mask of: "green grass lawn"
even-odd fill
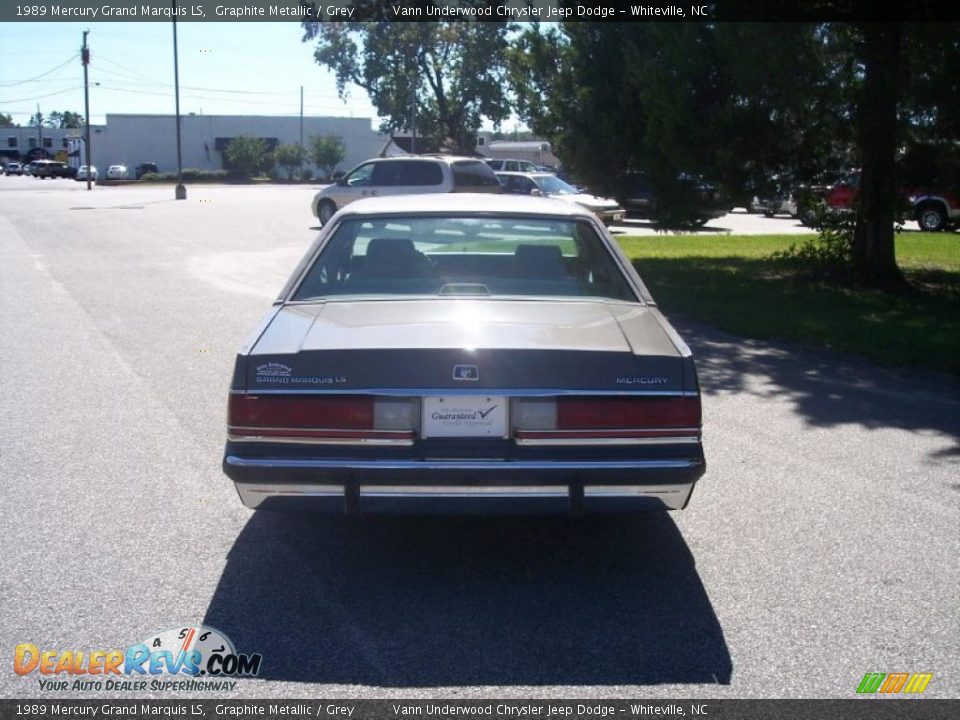
[[[648,237],[618,236],[618,240],[632,259],[663,311],[685,316],[740,335],[761,338],[780,338],[858,354],[888,365],[926,368],[960,374],[960,234],[905,232],[897,235],[897,259],[914,288],[911,292],[894,296],[858,287],[843,287],[809,278],[791,261],[770,258],[773,253],[803,241],[803,236],[667,235]]]

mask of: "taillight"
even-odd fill
[[[231,439],[239,441],[308,442],[331,443],[357,441],[361,442],[411,444],[415,436],[419,414],[419,401],[415,398],[401,398],[366,396],[282,395],[230,394],[228,414],[228,433]]]
[[[609,440],[675,439],[696,440],[700,436],[701,414],[700,398],[696,396],[644,396],[640,397],[570,397],[518,399],[513,401],[513,419],[514,435],[518,442],[573,442],[586,439]]]

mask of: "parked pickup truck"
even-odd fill
[[[907,217],[916,221],[921,230],[933,232],[945,230],[949,227],[960,223],[960,196],[957,192],[934,186],[919,186],[902,190],[901,195],[905,204]],[[848,211],[852,209],[858,193],[860,184],[860,172],[853,172],[840,180],[825,197],[826,206],[833,211]]]
[[[74,177],[76,174],[76,169],[62,162],[47,160],[35,160],[30,164],[31,168],[31,174],[35,177],[42,179],[49,178],[55,178]]]

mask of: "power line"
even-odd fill
[[[7,100],[0,100],[0,104],[12,104],[18,102],[34,101],[45,98],[63,94],[77,90],[82,88],[84,86],[80,85],[78,86],[64,89],[54,92],[30,97]]]
[[[11,87],[26,84],[35,81],[48,75],[65,66],[69,63],[76,59],[79,56],[75,53],[69,57],[69,58],[53,68],[32,78],[10,83],[0,83],[0,87]]]
[[[189,98],[193,100],[235,104],[261,106],[265,104],[298,107],[298,101],[294,100],[286,103],[271,101],[246,100],[225,98],[214,98],[193,93],[185,93]],[[173,92],[160,92],[118,87],[100,83],[98,87],[108,91],[164,97],[173,97]],[[346,106],[326,105],[308,105],[311,110],[338,110],[342,111],[348,109]]]
[[[181,85],[181,89],[205,92],[240,95],[288,97],[292,92],[275,91],[241,90],[215,88]],[[131,70],[131,74],[101,67],[98,72],[146,85],[172,87],[172,84],[151,78]],[[333,98],[338,98],[338,95],[329,93],[318,93],[314,92],[309,94],[314,97]],[[117,64],[101,56],[100,59],[119,67]]]

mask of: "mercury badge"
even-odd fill
[[[455,365],[453,369],[453,379],[460,381],[479,381],[479,371],[477,366],[473,365]]]

